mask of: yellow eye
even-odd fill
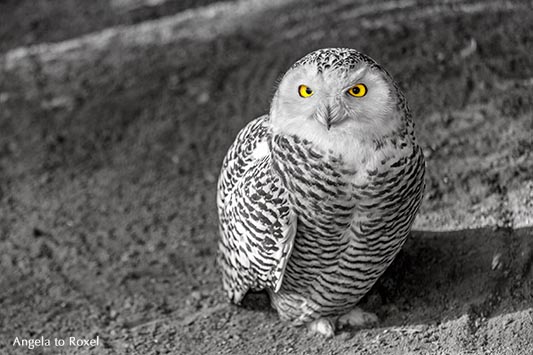
[[[313,95],[314,93],[312,89],[305,85],[300,85],[298,89],[298,92],[301,97],[306,98],[307,98]]]
[[[348,90],[348,94],[349,94],[354,97],[361,97],[365,96],[367,92],[367,88],[364,84],[360,83],[355,85]]]

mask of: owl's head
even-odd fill
[[[400,111],[398,101],[400,93],[387,73],[370,58],[353,49],[332,48],[318,50],[307,55],[295,63],[287,72],[282,79],[272,101],[270,115],[274,133],[280,133],[300,136],[328,148],[337,144],[343,144],[345,140],[360,140],[377,139],[398,129],[403,124],[402,117],[405,113]]]

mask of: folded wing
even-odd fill
[[[224,161],[218,188],[218,204],[220,235],[218,262],[222,269],[224,289],[232,302],[239,303],[248,290],[257,290],[268,288],[277,291],[281,285],[285,268],[292,249],[296,232],[296,217],[288,202],[287,193],[276,174],[272,172],[269,147],[268,116],[263,116],[253,121],[242,130],[228,152]]]

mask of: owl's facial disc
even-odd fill
[[[373,142],[402,129],[405,125],[406,112],[403,105],[399,105],[401,94],[388,74],[369,58],[354,50],[346,49],[325,49],[313,52],[294,64],[283,77],[273,98],[270,109],[270,120],[273,133],[288,136],[296,136],[311,142],[318,149],[335,152],[345,157],[354,157],[366,147],[372,147]]]
[[[351,130],[372,125],[379,125],[384,118],[390,114],[392,105],[390,84],[381,73],[370,69],[365,64],[351,71],[334,69],[319,71],[313,65],[304,65],[289,71],[282,80],[272,103],[271,114],[274,124],[280,128],[292,126],[292,130],[302,129],[305,125],[328,132],[338,130]],[[319,123],[316,127],[312,122]]]

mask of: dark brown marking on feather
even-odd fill
[[[367,174],[370,176],[374,176],[377,175],[378,171],[377,167],[376,169],[371,170],[367,170]]]

